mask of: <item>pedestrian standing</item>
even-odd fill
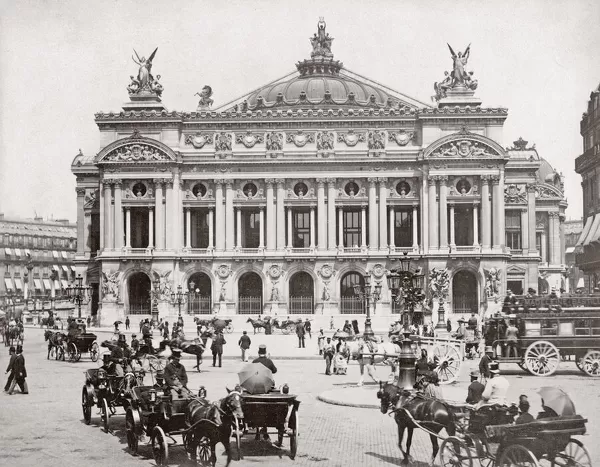
[[[129,330],[130,328],[130,320],[129,316],[127,316],[125,322],[126,330]]]
[[[163,331],[163,339],[168,340],[169,336],[169,325],[168,321],[166,321],[164,322]]]
[[[447,332],[451,332],[452,328],[451,320],[448,317],[446,324],[446,326]]]
[[[299,348],[305,348],[305,330],[304,325],[301,320],[296,324],[296,333],[298,337],[299,343]]]
[[[139,323],[139,329],[140,333],[142,333],[142,329],[144,324],[144,320],[142,318]]]
[[[324,345],[323,351],[325,362],[326,360],[326,369],[325,374],[327,375],[331,375],[331,365],[335,352],[334,346],[332,345],[330,337],[327,337],[327,341]]]
[[[91,325],[91,318],[89,315],[87,318],[87,327],[89,328]]]
[[[311,330],[311,324],[309,319],[307,317],[304,324],[304,326],[305,332],[308,333],[310,339],[312,339]]]
[[[5,372],[10,374],[9,375],[6,383],[4,389],[5,392],[8,392],[12,382],[14,378],[14,362],[16,358],[16,351],[14,346],[10,346],[9,351],[9,363]]]
[[[26,381],[27,373],[25,365],[25,360],[22,354],[23,350],[21,345],[18,345],[16,349],[16,357],[13,363],[13,368],[14,376],[9,389],[8,394],[12,395],[13,392],[16,385],[18,385],[21,390],[22,394],[28,394],[28,389]]]
[[[325,338],[323,328],[320,328],[320,330],[318,334],[318,343],[319,355],[323,355],[323,349],[325,341]]]
[[[219,368],[222,366],[222,359],[223,347],[226,343],[222,332],[218,332],[216,336],[214,337],[211,345],[211,349],[213,357],[213,362],[212,366],[215,367],[217,358],[218,357]]]
[[[247,352],[250,347],[251,343],[251,338],[247,335],[247,331],[243,331],[243,335],[240,338],[238,344],[241,349],[242,355],[242,361],[247,362],[248,360]]]
[[[139,341],[136,334],[133,334],[130,346],[133,352],[134,351],[136,354],[138,351],[140,346]]]

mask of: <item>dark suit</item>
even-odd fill
[[[298,337],[299,341],[299,348],[305,348],[305,329],[303,323],[299,322],[296,326],[296,333]]]
[[[22,354],[17,354],[15,359],[13,363],[13,371],[14,377],[9,389],[9,394],[13,394],[12,393],[15,387],[18,383],[22,393],[27,394],[28,392],[28,388],[26,382],[27,372],[25,366],[25,360]]]
[[[16,353],[11,353],[10,358],[8,366],[6,370],[9,374],[4,390],[6,392],[8,392],[11,384],[14,378],[14,362],[16,358]]]
[[[214,337],[212,342],[211,349],[213,357],[213,368],[216,364],[216,361],[218,356],[219,363],[219,367],[223,366],[222,365],[222,360],[223,346],[226,342],[222,334],[218,334],[218,335]]]
[[[167,386],[176,387],[187,386],[188,380],[187,373],[185,367],[179,362],[172,361],[164,368],[164,380]]]
[[[483,393],[486,387],[481,383],[477,381],[473,381],[468,388],[468,395],[465,401],[470,404],[475,404],[481,401]]]
[[[269,369],[270,369],[273,374],[277,373],[277,369],[272,360],[267,357],[263,355],[264,356],[260,356],[254,360],[253,359],[253,363],[260,363],[262,364]]]

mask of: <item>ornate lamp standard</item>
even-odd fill
[[[359,284],[354,285],[354,293],[357,298],[365,303],[367,316],[365,322],[365,327],[363,335],[366,337],[373,337],[374,333],[371,326],[370,302],[372,302],[374,306],[379,299],[380,299],[382,286],[380,281],[377,281],[373,288],[371,282],[371,276],[368,274],[364,274],[364,287]]]
[[[171,300],[173,304],[177,304],[178,306],[178,319],[181,318],[181,306],[185,301],[185,296],[186,294],[184,293],[181,285],[178,285],[177,289],[177,293],[173,292],[171,294]]]
[[[160,290],[160,280],[156,278],[153,282],[153,286],[150,291],[151,295],[150,299],[151,301],[151,316],[153,321],[158,322],[159,316],[158,303],[161,295]]]
[[[69,297],[73,303],[77,304],[78,310],[78,318],[81,318],[81,304],[87,302],[87,293],[91,292],[91,287],[82,285],[83,278],[80,273],[76,278],[73,284],[67,287],[67,293]]]
[[[34,268],[33,262],[30,258],[26,264],[26,268],[28,272],[27,275],[25,287],[25,297],[24,295],[25,303],[25,307],[27,311],[30,311],[30,306],[29,302],[34,300],[29,296],[32,296],[31,286],[32,278],[32,271]]]
[[[408,313],[403,313],[403,324],[413,324],[414,320],[414,312],[415,306],[422,302],[425,297],[423,290],[424,275],[418,271],[413,272],[410,268],[411,259],[408,256],[406,251],[400,259],[401,267],[390,270],[387,276],[388,286],[392,295],[392,299],[395,303],[403,305],[403,311],[408,311]]]

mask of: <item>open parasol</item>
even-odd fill
[[[344,331],[337,331],[333,336],[334,339],[348,339],[350,336],[350,334]]]
[[[240,385],[251,394],[267,394],[274,386],[274,382],[271,370],[262,364],[260,363],[251,363],[244,366],[238,374]]]
[[[106,340],[101,343],[101,347],[104,347],[110,350],[111,351],[118,347],[117,343],[115,341],[107,340]]]
[[[201,342],[193,341],[184,341],[179,343],[179,348],[185,353],[201,356],[203,354],[205,347]]]
[[[211,323],[215,331],[221,331],[227,326],[227,322],[224,320],[219,318],[217,319],[216,319]]]
[[[113,325],[118,325],[122,324],[122,321],[118,320],[114,322]]]
[[[556,387],[541,387],[538,392],[542,399],[542,403],[543,407],[551,409],[559,416],[569,416],[576,415],[576,412],[574,404],[567,393]]]

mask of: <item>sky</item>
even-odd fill
[[[582,218],[581,179],[574,171],[574,159],[583,152],[579,124],[591,91],[599,84],[600,4],[597,0],[439,1],[418,0],[370,1],[279,1],[101,0],[0,0],[0,211],[9,216],[76,219],[75,177],[70,173],[70,164],[80,148],[84,154],[95,154],[101,149],[94,114],[99,111],[119,111],[128,98],[126,87],[138,68],[131,59],[134,47],[142,57],[159,48],[153,63],[153,73],[162,75],[163,101],[168,110],[195,111],[198,98],[194,96],[206,83],[213,87],[214,108],[294,70],[296,62],[310,57],[310,40],[320,16],[324,17],[333,42],[332,52],[347,68],[422,101],[430,102],[434,81],[440,81],[452,64],[446,42],[457,51],[472,45],[468,68],[479,82],[477,93],[485,106],[509,108],[502,145],[507,147],[521,135],[566,178],[567,218]]]

